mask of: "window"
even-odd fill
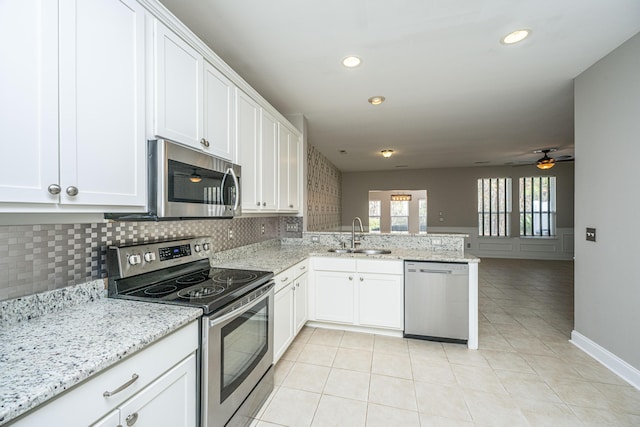
[[[556,218],[556,177],[550,176],[542,176],[538,177],[523,177],[519,179],[520,229],[520,236],[555,236],[556,230],[555,222]]]
[[[480,178],[478,181],[478,214],[479,236],[510,236],[511,195],[511,178]]]
[[[409,201],[390,201],[391,223],[391,233],[408,233],[409,229]]]
[[[418,211],[419,217],[419,232],[422,233],[426,233],[427,229],[427,200],[425,199],[419,199]]]
[[[381,205],[381,200],[369,200],[369,233],[380,233],[380,227]]]

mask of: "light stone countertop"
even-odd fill
[[[366,259],[379,259],[468,263],[477,263],[481,260],[473,255],[456,252],[421,250],[417,249],[398,249],[390,248],[391,254],[370,255],[350,253],[340,254],[329,252],[330,247],[318,245],[290,244],[260,246],[256,244],[234,249],[214,255],[212,262],[215,267],[232,268],[239,268],[272,271],[276,275],[306,258],[313,256]]]
[[[20,322],[3,324],[0,330],[0,426],[103,370],[196,319],[202,315],[202,310],[198,308],[102,298],[95,301],[69,306],[58,311]]]

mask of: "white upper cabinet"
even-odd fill
[[[234,151],[235,143],[234,127],[235,125],[235,110],[234,106],[235,90],[235,85],[227,78],[209,63],[205,61],[204,66],[204,132],[203,137],[206,142],[203,149],[216,156],[235,161]]]
[[[130,208],[144,207],[146,199],[144,126],[145,122],[144,23],[145,10],[134,0],[100,0],[85,2],[77,0],[43,1],[29,1],[0,2],[0,55],[12,61],[5,61],[1,67],[0,92],[9,99],[20,101],[2,104],[3,153],[7,153],[0,162],[0,210],[7,212],[35,211],[96,212],[103,206]]]
[[[258,104],[241,90],[236,89],[236,134],[237,160],[241,167],[242,205],[243,211],[257,209],[261,206],[260,201],[261,196],[260,181],[260,118],[261,109]]]
[[[134,0],[60,0],[60,164],[61,202],[71,204],[144,206],[146,200],[145,169],[145,50],[145,10]]]
[[[275,212],[277,208],[277,149],[278,123],[276,119],[259,106],[255,101],[241,90],[236,89],[236,117],[237,123],[236,130],[237,160],[242,168],[242,199],[243,211],[250,212]]]
[[[204,148],[203,133],[203,101],[204,59],[198,52],[160,22],[156,20],[154,24],[154,102],[154,132],[156,136],[169,139],[196,148]]]
[[[0,124],[3,134],[0,144],[2,155],[0,159],[0,202],[37,203],[58,203],[59,196],[51,194],[46,190],[52,184],[59,185],[58,174],[58,40],[57,3],[49,0],[0,1],[0,57],[2,61],[0,68],[0,93],[4,101],[0,105]]]
[[[231,161],[235,161],[234,155],[235,149],[235,109],[234,105],[235,84],[204,59],[201,54],[160,22],[155,20],[154,41],[154,136],[169,139]]]
[[[300,144],[300,140],[297,134],[293,132],[285,126],[281,124],[279,126],[279,141],[278,145],[279,159],[279,186],[278,184],[279,192],[279,210],[297,212],[299,209],[299,169],[300,161],[299,157],[301,153]]]
[[[277,207],[277,184],[277,167],[278,121],[270,114],[263,109],[261,110],[261,142],[260,147],[261,169],[261,176],[260,174],[262,192],[261,199],[262,208],[268,210],[274,211]]]

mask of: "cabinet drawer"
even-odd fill
[[[308,266],[308,262],[306,259],[298,263],[281,272],[274,277],[275,287],[275,291],[276,293],[283,288],[289,283],[303,274],[307,272]]]
[[[37,408],[16,422],[13,427],[24,427],[38,425],[57,426],[80,425],[89,425],[116,408],[125,401],[144,388],[196,350],[198,346],[198,321],[194,321],[155,343],[80,384],[49,403]],[[107,391],[112,392],[132,379],[133,374],[138,375],[138,379],[129,386],[110,397],[104,397],[103,393]]]
[[[313,258],[313,266],[314,270],[336,271],[345,272],[356,272],[356,260],[351,258],[337,258],[339,257],[322,258]]]
[[[357,271],[364,273],[392,274],[397,275],[404,275],[404,262],[400,260],[363,259],[363,260],[357,259]]]

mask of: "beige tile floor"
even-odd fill
[[[573,326],[573,263],[562,261],[531,261],[483,259],[479,271],[479,350],[475,351],[459,345],[305,327],[276,366],[276,388],[253,422],[254,427],[275,426],[482,426],[640,426],[640,393],[567,341]]]

